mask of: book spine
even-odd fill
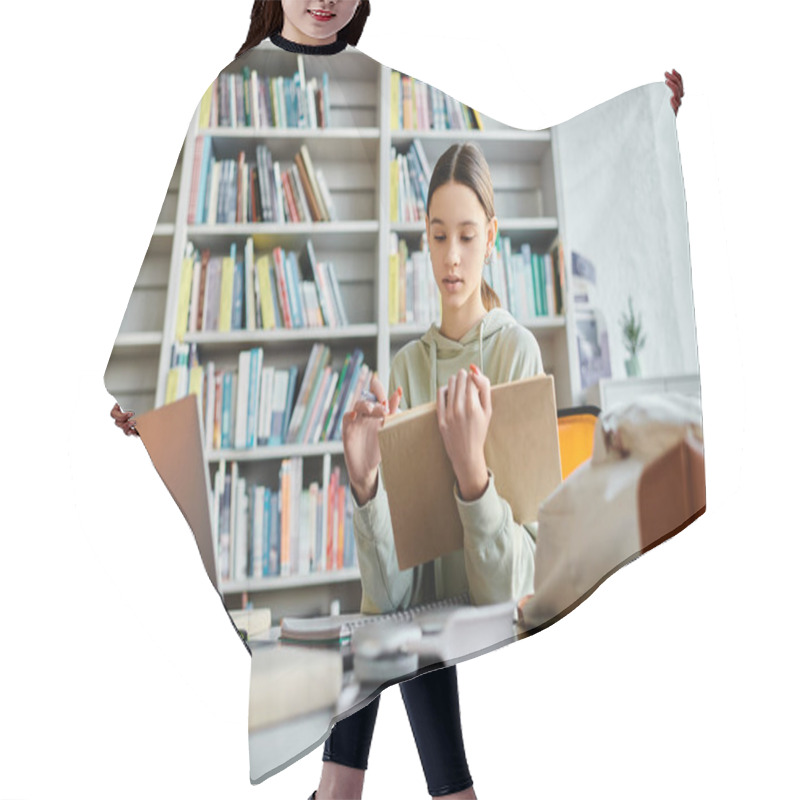
[[[221,449],[229,449],[231,446],[231,423],[233,396],[234,389],[233,385],[234,379],[234,374],[230,371],[226,371],[223,376],[222,387],[222,396],[220,421],[221,433],[221,440],[220,445]]]
[[[252,348],[250,352],[250,367],[246,435],[246,448],[252,448],[256,446],[256,440],[259,406],[263,357],[263,348]]]
[[[257,434],[256,442],[258,446],[265,446],[268,444],[272,417],[272,406],[273,386],[275,370],[274,366],[263,366],[262,371]]]
[[[231,330],[241,330],[243,327],[243,316],[245,272],[243,262],[239,260],[234,263],[234,274],[232,300],[231,325]]]
[[[276,369],[273,383],[273,397],[271,407],[272,411],[271,414],[270,433],[268,439],[268,445],[280,445],[283,441],[282,435],[283,427],[283,421],[286,410],[289,379],[289,371],[284,369]]]
[[[252,331],[256,330],[256,296],[255,275],[254,252],[254,245],[252,237],[248,237],[245,244],[244,268],[245,288],[245,327],[248,331]]]
[[[287,277],[285,268],[284,251],[280,248],[273,249],[273,262],[274,272],[279,292],[279,303],[284,327],[288,328],[292,328],[293,326],[287,282]]]
[[[333,297],[336,310],[337,319],[340,325],[346,326],[348,323],[348,318],[338,282],[332,262],[326,262],[326,264],[329,280],[329,284],[332,288]]]
[[[289,418],[289,411],[292,407],[294,399],[298,370],[297,366],[294,365],[289,367],[286,412],[283,417],[283,422],[282,441],[287,441]]]
[[[222,260],[222,267],[220,289],[220,305],[219,320],[217,328],[220,332],[229,332],[231,329],[233,306],[233,296],[235,265],[233,259],[225,256]]]
[[[246,448],[247,430],[247,422],[250,368],[251,355],[250,351],[240,351],[238,361],[238,369],[237,392],[235,400],[234,433],[233,445],[237,450]]]
[[[259,288],[259,296],[261,312],[261,322],[264,330],[271,330],[275,328],[276,324],[274,310],[274,299],[272,295],[272,286],[269,274],[270,267],[268,256],[264,255],[259,258],[256,264],[257,284]]]
[[[189,309],[192,286],[192,276],[194,268],[194,259],[190,256],[182,259],[179,285],[179,289],[176,319],[175,337],[177,341],[182,341],[188,329],[188,323]]]

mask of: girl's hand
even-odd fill
[[[488,486],[489,478],[484,452],[484,447],[492,412],[491,404],[490,381],[472,364],[469,375],[463,369],[450,378],[447,387],[440,387],[437,396],[437,417],[443,441],[457,478],[459,492],[463,500],[470,501],[479,498]]]
[[[362,505],[375,496],[377,490],[378,468],[380,461],[380,453],[378,445],[378,431],[382,426],[386,417],[396,412],[403,394],[400,386],[388,401],[383,387],[377,375],[373,374],[370,384],[370,391],[376,396],[376,401],[358,400],[352,411],[347,413],[343,420],[343,443],[345,460],[351,487],[358,503]]]
[[[110,413],[111,417],[115,420],[115,425],[121,429],[128,436],[133,435],[140,436],[135,426],[137,421],[134,418],[134,412],[123,412],[118,403],[115,403]]]
[[[684,95],[684,91],[682,77],[674,68],[671,73],[665,71],[666,83],[673,93],[673,97],[669,100],[676,116],[681,103],[681,99]]]

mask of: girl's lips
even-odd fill
[[[323,21],[328,21],[336,15],[331,12],[328,12],[316,10],[309,10],[308,13],[313,17],[318,20]]]
[[[442,280],[444,285],[448,291],[454,291],[458,289],[460,285],[463,281],[457,278],[446,278]]]

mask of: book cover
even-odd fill
[[[399,568],[406,569],[463,548],[463,530],[453,491],[456,479],[439,432],[435,403],[428,403],[388,417],[378,434],[382,476],[387,494]],[[562,482],[558,439],[554,381],[551,375],[538,375],[532,378],[497,385],[491,388],[492,412],[485,448],[487,466],[493,473],[497,492],[511,507],[514,519],[520,524],[537,520],[539,504]],[[425,452],[425,459],[418,459],[419,452]]]

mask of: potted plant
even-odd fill
[[[642,332],[641,314],[637,320],[634,310],[631,297],[628,296],[628,313],[623,313],[620,319],[624,342],[629,357],[625,362],[627,377],[638,377],[641,373],[638,358],[638,354],[645,343],[646,337]]]

